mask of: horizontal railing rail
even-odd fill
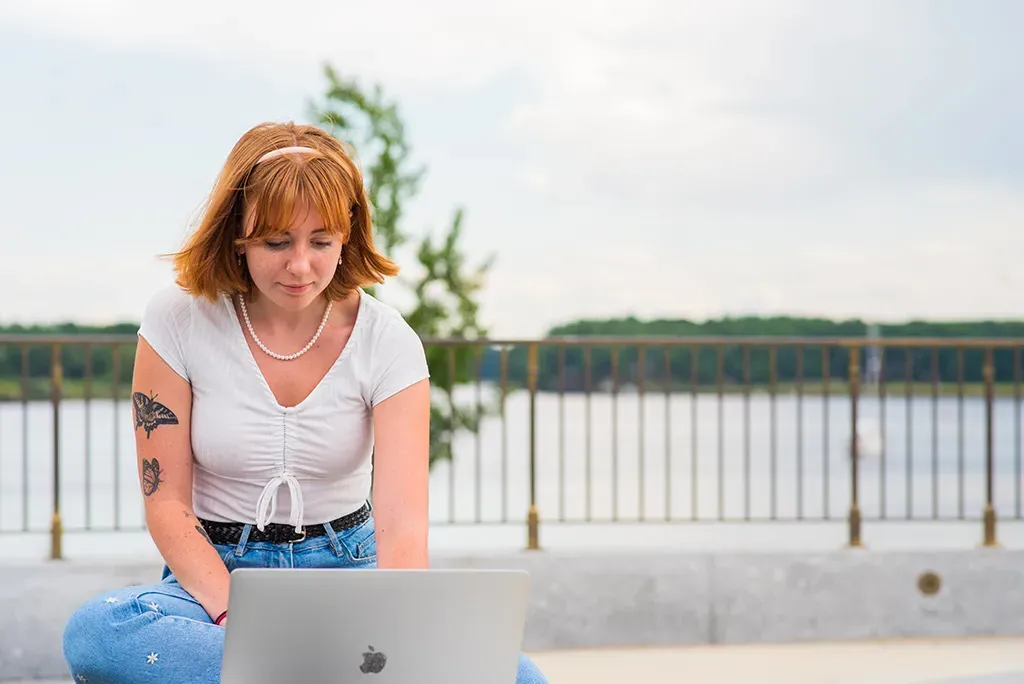
[[[863,521],[981,521],[983,545],[996,546],[996,518],[1024,520],[1021,484],[1022,338],[703,337],[603,337],[528,339],[424,339],[437,401],[431,484],[431,521],[436,524],[527,524],[527,548],[538,549],[541,518],[547,523],[655,523],[843,521],[850,546],[861,546]],[[136,335],[0,335],[0,532],[50,532],[52,557],[61,557],[61,536],[67,531],[145,529],[135,467],[130,398]]]

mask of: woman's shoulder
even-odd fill
[[[398,355],[412,355],[416,357],[423,356],[424,348],[421,337],[397,308],[363,291],[358,324],[362,329],[360,335],[362,352],[378,363]]]
[[[361,291],[360,319],[359,324],[364,327],[364,334],[370,338],[375,345],[398,340],[407,340],[411,335],[419,339],[417,334],[401,312],[394,306],[378,299],[365,291]]]
[[[157,309],[164,312],[187,310],[191,308],[196,299],[195,297],[175,283],[164,286],[156,290],[150,297],[146,306],[147,310],[152,309]]]
[[[212,302],[204,297],[192,294],[177,284],[172,283],[157,290],[152,294],[146,305],[146,314],[167,315],[179,317],[192,315],[196,313],[205,313],[211,310],[218,309],[221,301]]]
[[[174,284],[160,288],[152,294],[144,309],[138,333],[173,370],[186,380],[190,380],[189,365],[194,311],[198,300],[178,285]]]
[[[213,302],[202,296],[192,294],[175,283],[159,289],[152,294],[143,312],[140,330],[147,337],[157,335],[178,337],[184,340],[192,338],[193,330],[198,326],[206,332],[211,326],[219,328],[225,315],[225,310],[223,298]]]
[[[369,404],[374,406],[395,393],[417,381],[428,378],[430,374],[426,359],[424,346],[420,337],[398,309],[363,291],[360,312],[361,319],[359,325],[363,326],[362,343],[358,345],[370,370],[369,377],[370,392],[368,396]]]

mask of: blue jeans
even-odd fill
[[[104,593],[83,604],[69,619],[63,635],[63,652],[72,677],[78,684],[130,684],[159,681],[163,684],[219,684],[225,629],[215,625],[203,607],[183,589],[165,564],[160,583],[148,586],[133,586]],[[328,526],[326,536],[312,537],[291,545],[247,541],[252,526],[245,526],[238,545],[215,545],[228,570],[244,567],[327,568],[376,568],[376,547],[373,518],[359,526],[337,533]],[[547,680],[529,658],[521,653],[516,684],[546,684]]]

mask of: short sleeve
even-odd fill
[[[145,308],[138,333],[173,370],[185,380],[189,381],[187,351],[191,320],[192,296],[175,286],[160,291],[153,297]]]
[[[430,376],[422,340],[407,322],[399,316],[393,319],[385,329],[378,340],[374,353],[371,396],[369,404],[373,407],[402,390]]]

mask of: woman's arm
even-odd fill
[[[191,389],[189,383],[171,369],[144,339],[140,336],[135,360],[132,395],[136,445],[147,526],[157,548],[182,587],[194,597],[214,619],[227,609],[229,573],[193,512],[192,500],[192,457],[190,433]]]
[[[374,432],[374,475],[373,498],[378,568],[429,568],[428,545],[428,521],[430,390],[429,379],[424,379],[382,401],[373,410]]]

